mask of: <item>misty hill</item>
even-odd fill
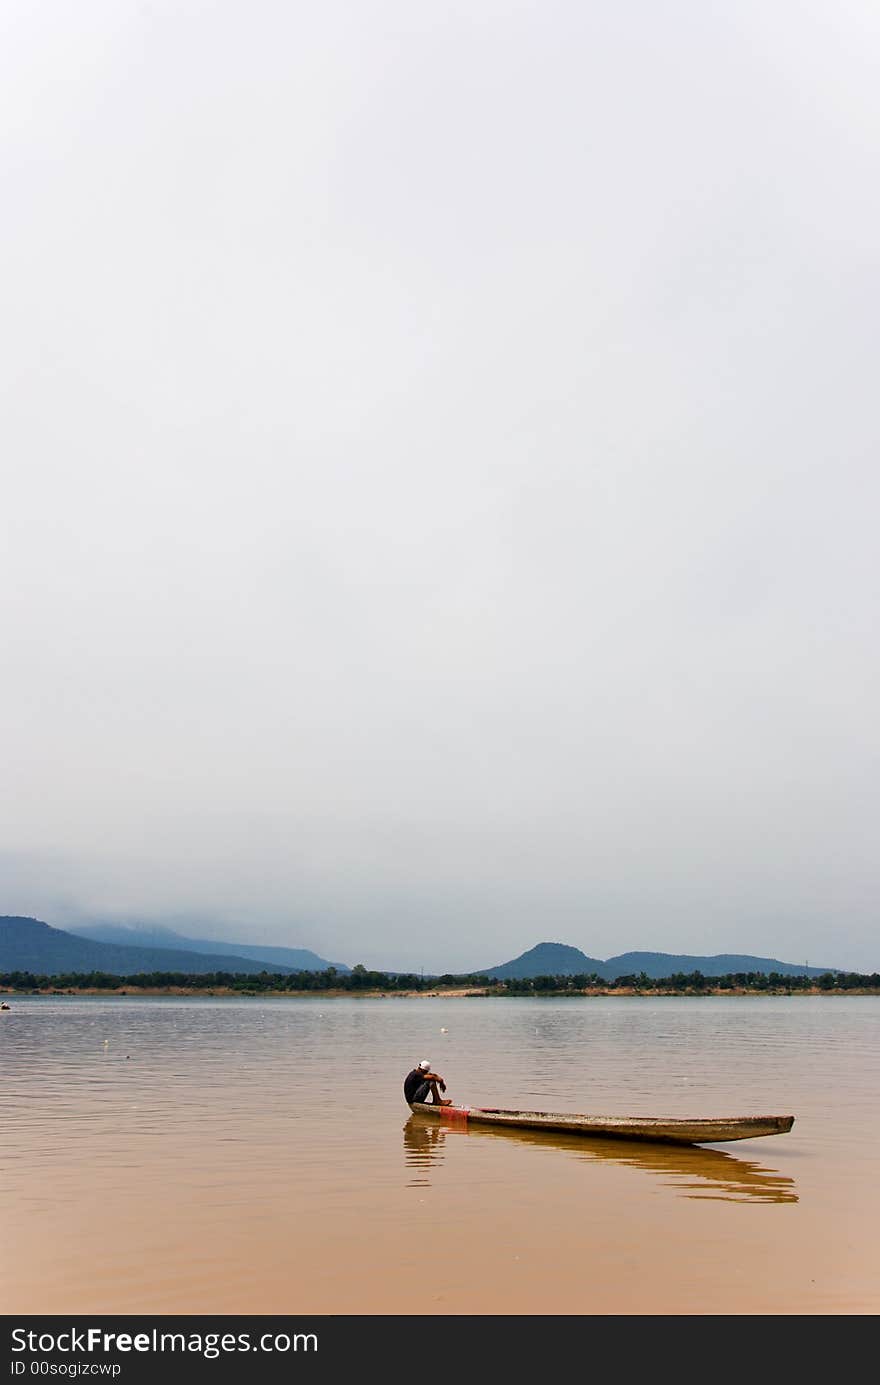
[[[522,979],[536,976],[569,975],[596,973],[604,977],[604,963],[597,959],[589,957],[577,948],[559,943],[543,942],[511,961],[485,970],[480,969],[479,974],[498,979]]]
[[[723,975],[739,973],[777,973],[781,975],[818,976],[839,970],[831,967],[812,967],[802,964],[789,963],[770,958],[736,954],[723,954],[704,956],[642,952],[628,952],[606,960],[603,975],[608,979],[615,979],[620,976],[644,974],[650,978],[657,979],[680,973],[689,974],[698,970],[705,976]]]
[[[769,974],[819,976],[840,969],[828,967],[813,967],[783,962],[776,959],[737,954],[701,956],[652,952],[628,952],[602,961],[588,956],[576,948],[558,943],[541,943],[511,961],[485,970],[481,974],[500,979],[523,979],[538,976],[595,974],[604,980],[615,980],[621,976],[644,974],[652,979],[669,977],[677,973],[689,974],[697,970],[706,976],[751,972]]]
[[[65,973],[98,971],[123,976],[144,972],[182,972],[200,974],[218,971],[257,974],[268,969],[265,962],[252,958],[155,947],[124,946],[90,940],[55,928],[37,919],[15,916],[0,916],[0,971],[26,971],[48,975]],[[286,966],[272,966],[272,970],[288,973],[294,969]]]
[[[78,925],[67,930],[72,934],[98,942],[120,945],[180,950],[217,956],[245,958],[261,962],[267,969],[280,972],[295,971],[323,971],[333,966],[339,974],[346,974],[351,970],[346,964],[330,962],[307,949],[254,945],[247,943],[232,943],[191,938],[162,927],[111,925]]]

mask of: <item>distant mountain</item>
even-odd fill
[[[267,946],[196,939],[179,934],[169,929],[158,927],[111,925],[78,925],[67,930],[72,934],[98,942],[129,946],[154,947],[231,957],[243,957],[259,961],[270,971],[323,971],[333,966],[339,974],[346,974],[351,970],[346,964],[329,962],[308,949]]]
[[[257,959],[168,948],[128,946],[92,941],[52,927],[37,919],[15,916],[0,916],[0,971],[26,971],[48,975],[63,973],[100,971],[123,976],[156,971],[202,974],[218,971],[256,974],[268,969],[266,963]],[[270,968],[288,975],[294,968],[278,965]]]
[[[609,979],[615,979],[619,976],[644,974],[653,979],[668,977],[677,973],[688,974],[698,970],[706,976],[753,972],[767,974],[775,972],[781,975],[818,976],[839,970],[831,967],[812,967],[780,961],[776,959],[737,954],[723,954],[704,956],[642,952],[628,952],[606,960],[603,974]]]
[[[628,952],[602,961],[588,956],[576,948],[564,944],[544,942],[508,962],[479,972],[500,979],[523,979],[537,976],[597,974],[601,979],[611,981],[623,976],[644,974],[651,979],[665,978],[678,973],[688,974],[698,970],[706,976],[745,972],[816,976],[840,970],[832,967],[811,967],[748,955],[730,954],[699,956],[653,952]]]
[[[251,974],[268,971],[286,974],[300,970],[323,971],[334,965],[341,974],[351,970],[344,963],[331,964],[309,950],[194,940],[164,929],[129,928],[104,925],[78,927],[76,932],[60,930],[34,918],[0,915],[0,971],[27,971],[46,975],[98,971],[123,976],[144,972],[179,972],[201,974],[218,971]],[[593,975],[609,981],[644,973],[651,980],[699,971],[705,976],[752,972],[768,974],[818,976],[841,969],[829,967],[809,967],[768,958],[737,954],[705,956],[632,951],[602,961],[566,944],[544,942],[506,963],[480,970],[480,974],[499,979],[524,979],[537,976]]]
[[[485,970],[480,969],[478,974],[499,979],[520,979],[538,976],[589,974],[595,973],[604,976],[604,963],[597,959],[589,957],[577,948],[559,943],[543,942],[513,960]]]

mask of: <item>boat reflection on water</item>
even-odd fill
[[[405,1160],[407,1166],[414,1171],[414,1175],[410,1180],[409,1186],[426,1186],[431,1183],[427,1172],[433,1164],[443,1162],[443,1146],[448,1130],[439,1124],[413,1113],[403,1127]]]
[[[607,1160],[636,1167],[658,1176],[683,1197],[736,1201],[797,1203],[798,1197],[794,1180],[752,1160],[743,1159],[713,1147],[664,1144],[569,1135],[558,1132],[457,1124],[444,1126],[414,1112],[403,1126],[405,1160],[416,1176],[411,1179],[411,1187],[430,1184],[429,1167],[443,1161],[447,1154],[444,1144],[463,1138],[513,1140],[536,1148],[561,1150],[588,1162]]]

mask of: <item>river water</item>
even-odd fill
[[[101,998],[13,996],[0,1018],[2,1065],[0,1309],[5,1313],[380,1314],[876,1314],[880,1309],[880,1099],[880,997],[504,999],[482,998]],[[464,1104],[625,1115],[794,1114],[794,1128],[784,1135],[695,1149],[439,1126],[408,1113],[401,1079],[423,1057],[447,1078],[449,1096]]]

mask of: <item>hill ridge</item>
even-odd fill
[[[56,928],[39,919],[17,915],[0,917],[0,971],[28,971],[45,975],[99,971],[119,975],[132,975],[143,972],[181,972],[195,974],[237,971],[244,974],[257,974],[270,968],[258,959],[236,956],[234,968],[229,954],[210,954],[165,948],[132,947],[93,941]],[[281,966],[272,969],[288,975],[294,971],[293,967]]]
[[[266,967],[281,970],[321,971],[333,967],[344,975],[351,969],[344,963],[328,961],[309,949],[243,943],[191,938],[164,927],[152,926],[95,924],[69,927],[66,931],[78,937],[125,946],[150,946],[176,951],[182,950],[231,957],[243,957],[263,963]]]
[[[590,957],[578,949],[566,944],[542,942],[506,963],[480,970],[479,974],[499,979],[524,979],[540,975],[558,975],[597,974],[602,980],[613,981],[624,975],[643,973],[651,979],[658,979],[678,973],[689,973],[699,969],[704,975],[744,972],[776,972],[782,975],[819,976],[841,970],[834,967],[811,967],[748,954],[724,953],[709,955],[680,954],[649,951],[631,951],[603,960]],[[717,965],[718,971],[707,971],[706,966]]]
[[[306,950],[255,946],[249,954],[235,950],[248,944],[216,944],[169,934],[180,941],[170,946],[137,946],[96,940],[83,933],[62,930],[30,916],[0,916],[0,971],[25,971],[47,975],[98,971],[123,976],[146,972],[206,974],[212,972],[258,974],[265,971],[288,975],[296,971],[323,971],[334,965],[340,973],[351,970],[343,964],[332,964]],[[751,972],[782,975],[819,976],[841,971],[835,967],[812,967],[749,954],[731,953],[704,955],[630,951],[605,960],[591,957],[569,944],[543,941],[508,962],[469,973],[499,979],[523,979],[539,976],[591,974],[610,982],[623,976],[645,974],[650,980],[699,971],[708,976]],[[306,958],[308,965],[280,961],[280,956]],[[168,931],[155,930],[142,936],[168,936]],[[220,953],[206,950],[212,946],[221,946]],[[193,951],[180,945],[195,942]]]

